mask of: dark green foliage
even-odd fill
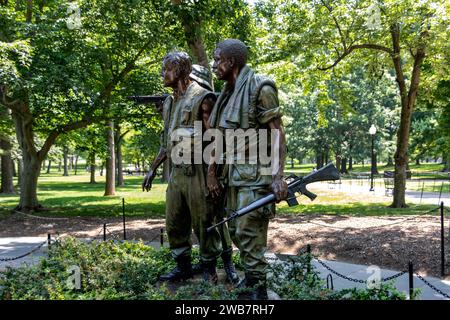
[[[10,268],[0,274],[0,298],[5,300],[14,299],[60,300],[71,299],[77,300],[106,299],[149,299],[153,300],[168,299],[193,299],[197,300],[218,299],[236,299],[241,290],[235,290],[223,284],[213,285],[203,282],[190,282],[178,288],[176,292],[171,291],[164,285],[158,286],[157,281],[158,277],[175,266],[168,249],[157,250],[142,243],[125,243],[103,242],[86,243],[72,238],[66,238],[53,245],[48,257],[35,266],[26,266],[15,269]],[[370,300],[405,299],[404,295],[400,293],[391,285],[382,285],[379,290],[368,290],[354,289],[334,292],[325,288],[323,281],[319,279],[314,271],[307,273],[308,256],[302,256],[296,263],[284,262],[271,265],[267,285],[283,299],[315,300],[330,299],[366,299]],[[74,266],[80,267],[81,277],[81,289],[74,289],[68,284],[71,274],[68,270]],[[194,250],[194,262],[198,261],[198,250]],[[239,269],[240,264],[236,254],[233,259]]]

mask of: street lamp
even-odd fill
[[[374,176],[374,137],[376,133],[377,130],[373,123],[369,129],[369,133],[371,136],[371,142],[372,146],[371,151],[371,186],[370,191],[374,191],[373,174]]]

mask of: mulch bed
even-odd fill
[[[438,216],[427,216],[363,217],[309,214],[310,215],[280,215],[270,222],[268,248],[271,252],[295,254],[310,244],[314,255],[320,258],[369,265],[376,265],[380,267],[399,271],[407,269],[408,261],[413,261],[416,272],[423,275],[440,277],[440,221]],[[118,238],[123,238],[121,218],[75,218],[55,219],[47,218],[43,219],[17,214],[12,214],[0,220],[0,237],[46,236],[48,233],[81,237],[102,237],[103,224],[107,223],[108,230]],[[127,239],[141,239],[145,241],[159,241],[161,228],[164,228],[164,219],[154,219],[129,218],[127,222]],[[446,228],[446,271],[450,275],[450,246],[448,225]],[[108,238],[112,237],[109,233]]]

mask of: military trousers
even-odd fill
[[[267,238],[269,219],[275,216],[275,204],[270,204],[266,206],[234,220],[229,223],[229,229],[231,238],[240,251],[240,257],[245,270],[245,274],[247,278],[261,281],[265,281],[268,265],[264,255],[267,249]],[[227,187],[227,198],[226,205],[228,209],[236,210],[241,208],[258,199],[268,194],[267,188]]]
[[[207,232],[206,228],[213,224],[214,220],[214,205],[211,200],[207,198],[205,173],[205,169],[203,165],[174,165],[172,168],[166,193],[166,228],[170,247],[174,258],[191,254],[191,246],[192,248],[191,235],[193,230],[199,242],[200,257],[201,261],[208,262],[217,259],[221,252],[221,244],[220,235],[218,231]]]

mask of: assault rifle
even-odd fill
[[[140,104],[148,104],[153,103],[155,104],[164,102],[164,100],[170,95],[166,93],[165,93],[161,95],[140,95],[128,96],[127,98],[128,100],[132,100],[137,103]]]
[[[306,187],[310,183],[322,181],[337,180],[340,178],[340,174],[331,161],[326,166],[303,177],[291,176],[294,179],[288,183],[288,196],[286,200],[289,206],[295,206],[299,204],[296,198],[296,193],[302,194],[313,200],[318,196],[307,190]],[[258,209],[268,204],[276,202],[276,198],[273,193],[257,200],[238,210],[233,212],[233,214],[207,229],[208,232],[221,225]]]

